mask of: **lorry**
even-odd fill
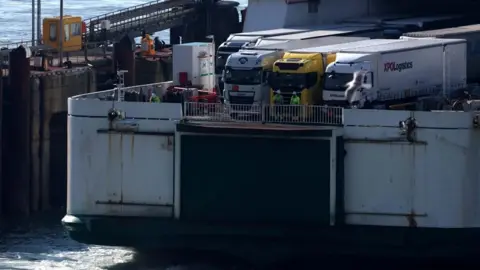
[[[426,30],[432,30],[442,28],[451,27],[455,27],[460,26],[465,24],[474,23],[475,18],[470,18],[469,16],[459,15],[443,15],[439,16],[429,16],[406,18],[393,20],[389,20],[382,23],[382,25],[385,29],[384,34],[386,37],[395,38],[399,38],[403,33],[408,32]]]
[[[241,48],[252,47],[281,43],[286,43],[295,40],[303,40],[317,38],[322,36],[341,35],[347,35],[351,36],[355,35],[371,37],[377,37],[378,34],[381,33],[379,28],[371,24],[365,24],[361,26],[355,26],[351,24],[331,24],[327,25],[310,26],[294,28],[281,28],[275,29],[233,34],[229,36],[229,38],[218,47],[215,68],[215,73],[217,77],[217,82],[220,89],[223,89],[223,83],[220,79],[228,57],[233,53],[238,52]],[[338,32],[330,32],[336,29],[338,29]],[[281,38],[274,39],[272,38],[279,36]]]
[[[364,16],[346,19],[342,20],[342,23],[366,24],[382,25],[383,23],[388,21],[395,20],[404,19],[414,17],[413,15],[401,14],[385,14],[383,15],[378,15]]]
[[[262,103],[268,103],[269,93],[268,77],[271,73],[274,62],[282,57],[285,51],[300,48],[304,48],[310,46],[314,46],[336,44],[361,40],[367,39],[358,37],[323,37],[315,39],[302,40],[256,47],[241,50],[233,54],[228,58],[223,75],[224,86],[224,98],[226,103],[232,104],[259,105]]]
[[[284,54],[283,58],[276,61],[273,67],[273,71],[269,78],[270,96],[270,101],[273,102],[274,91],[280,90],[285,102],[287,105],[294,91],[300,95],[301,104],[308,105],[317,105],[322,103],[322,84],[324,72],[327,65],[335,60],[337,51],[348,49],[357,48],[379,44],[384,44],[398,42],[400,40],[384,39],[380,39],[372,40],[368,39],[366,40],[358,41],[340,44],[335,44],[327,46],[321,46],[292,50]]]
[[[465,39],[467,42],[467,83],[480,83],[480,65],[477,64],[480,63],[480,24],[474,24],[472,25],[467,25],[458,27],[446,28],[434,30],[411,32],[405,33],[399,38],[404,39],[436,38],[459,39]]]
[[[370,25],[366,24],[361,25],[351,24],[336,24],[334,25],[326,26],[322,29],[299,33],[269,37],[262,38],[258,40],[255,46],[261,46],[295,40],[306,40],[319,37],[326,36],[353,36],[357,37],[380,38],[383,33],[383,29],[375,25],[371,24]]]
[[[278,35],[282,35],[298,33],[309,31],[309,28],[277,28],[279,29],[266,30],[250,32],[232,34],[228,37],[226,41],[221,44],[220,45],[217,50],[217,55],[215,63],[215,73],[218,80],[221,76],[227,60],[229,56],[233,53],[238,52],[242,47],[247,46],[254,46],[258,40],[264,37],[269,37]],[[217,83],[221,84],[220,82]]]
[[[352,104],[359,108],[387,108],[391,105],[415,100],[421,97],[429,96],[441,93],[448,95],[454,90],[465,87],[467,78],[466,67],[467,56],[466,51],[466,41],[458,39],[425,39],[407,40],[403,39],[393,43],[383,44],[339,51],[336,56],[336,60],[326,67],[323,89],[323,101],[328,105],[338,106]],[[361,87],[354,94],[351,100],[347,102],[345,96],[346,84],[353,79],[353,74],[358,71],[364,71],[363,83],[371,87]]]

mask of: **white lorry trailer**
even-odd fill
[[[353,79],[353,74],[357,71],[366,71],[363,83],[372,86],[367,89],[360,88],[353,96],[353,101],[361,108],[369,107],[382,108],[390,104],[399,103],[407,99],[413,99],[438,93],[443,90],[447,94],[452,91],[466,86],[466,41],[449,39],[421,39],[417,40],[401,40],[397,42],[342,51],[337,53],[336,60],[327,66],[323,89],[323,100],[328,105],[346,105],[347,101],[345,97],[346,84]]]
[[[457,39],[465,39],[467,42],[467,83],[480,83],[480,77],[480,24],[474,24],[472,25],[467,25],[459,27],[446,28],[434,30],[422,31],[405,33],[401,38],[402,39],[436,38]]]
[[[457,15],[441,15],[439,16],[430,16],[416,17],[406,18],[394,20],[389,20],[382,23],[382,25],[385,29],[384,34],[387,37],[392,38],[396,38],[400,37],[403,33],[407,32],[425,30],[429,30],[448,27],[455,27],[464,24],[472,23],[472,19],[467,16]]]
[[[323,37],[321,38],[295,41],[243,49],[238,52],[233,54],[228,58],[223,75],[224,87],[223,95],[226,103],[250,105],[259,105],[263,102],[268,102],[269,94],[268,75],[271,71],[275,61],[283,57],[285,51],[312,46],[318,46],[351,42],[367,39],[358,37]]]
[[[375,25],[367,25],[339,24],[327,26],[323,29],[293,34],[283,35],[263,38],[259,39],[255,46],[261,46],[291,41],[296,40],[307,40],[309,39],[327,36],[353,36],[358,37],[377,38],[381,38],[383,33],[383,29]]]

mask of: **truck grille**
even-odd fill
[[[253,104],[254,98],[255,97],[248,97],[234,96],[230,96],[230,103],[232,104],[236,104],[249,105]]]

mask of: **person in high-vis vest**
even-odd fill
[[[275,93],[274,98],[275,110],[275,114],[276,118],[282,118],[282,111],[281,113],[282,107],[280,106],[284,104],[283,103],[284,100],[280,90],[277,90]]]
[[[282,105],[283,103],[283,95],[282,97],[281,92],[282,91],[278,90],[275,92],[274,99],[274,104],[278,105]]]
[[[150,102],[153,103],[160,103],[161,101],[160,97],[159,97],[154,93],[152,93],[150,98]]]
[[[294,105],[296,106],[292,106],[292,114],[293,112],[292,119],[294,120],[298,120],[299,113],[300,109],[298,105],[300,105],[300,98],[294,90],[290,99],[290,105]]]
[[[142,31],[141,50],[142,57],[143,56],[151,56],[156,54],[154,44],[154,42],[150,35],[148,34],[144,31]]]
[[[290,105],[300,105],[300,97],[298,97],[297,93],[294,91],[292,94],[290,101]]]

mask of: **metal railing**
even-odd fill
[[[30,47],[39,45],[41,42],[37,40],[36,40],[32,43],[31,39],[27,41],[17,41],[5,43],[0,43],[0,47],[2,50],[9,49],[9,50],[12,49],[18,48],[19,46]]]
[[[290,124],[319,125],[343,125],[343,108],[339,107],[333,107],[313,105],[261,105],[257,106],[234,104],[186,102],[184,102],[184,119],[192,121],[226,122],[253,123],[267,123]]]
[[[194,102],[183,102],[183,110],[182,119],[189,121],[228,122],[237,123],[256,123],[263,124],[267,123],[284,124],[311,125],[332,125],[339,126],[343,125],[343,118],[344,112],[342,107],[334,107],[314,105],[251,105],[212,103]],[[172,81],[112,89],[104,91],[84,94],[69,98],[78,100],[85,99],[94,99],[106,101],[119,101],[119,95],[125,95],[125,102],[148,102],[147,96],[151,93],[154,93],[160,97],[165,97],[168,88],[173,85]],[[188,100],[191,91],[183,91],[184,96],[183,100]],[[161,107],[163,103],[157,103]]]
[[[154,93],[159,96],[162,96],[166,91],[169,86],[173,85],[173,81],[167,81],[169,82],[164,82],[148,84],[128,87],[116,88],[108,90],[89,93],[83,94],[76,96],[71,97],[71,99],[77,99],[75,100],[84,99],[94,99],[106,101],[118,101],[118,95],[122,93],[124,96],[136,95],[140,97],[139,95],[146,95],[150,92]],[[124,101],[131,102],[146,102],[141,99],[132,98],[134,99]]]
[[[147,13],[151,13],[156,11],[155,6],[159,5],[163,5],[168,3],[172,3],[170,7],[181,5],[187,3],[193,3],[195,2],[192,0],[156,0],[145,3],[121,9],[111,12],[89,18],[83,21],[87,24],[99,24],[103,20],[111,20],[109,21],[115,20],[115,18],[136,17],[136,16],[130,14]]]
[[[110,29],[106,33],[106,37],[103,33],[100,24],[92,24],[87,30],[86,35],[89,41],[102,40],[106,39],[110,40],[114,39],[126,33],[133,33],[139,36],[142,30],[147,29],[151,32],[155,32],[164,30],[185,23],[188,16],[193,13],[195,9],[193,8],[185,9],[180,7],[178,8],[174,8],[164,9],[133,17],[128,18],[111,24]]]
[[[104,48],[105,44],[104,42],[89,42],[79,51],[70,51],[68,46],[64,46],[64,50],[68,51],[70,52],[64,52],[64,61],[69,61],[73,64],[85,64],[90,61],[109,58],[112,53],[110,48]],[[31,46],[31,42],[19,42],[15,43],[1,44],[0,57],[1,66],[9,66],[9,55],[10,51],[19,47],[19,46],[23,46],[29,49],[32,55],[41,50],[42,52],[46,53],[50,56],[51,62],[50,60],[49,65],[54,66],[61,66],[62,63],[59,62],[58,53],[57,49],[42,45]],[[35,61],[31,57],[31,66],[33,66]]]

